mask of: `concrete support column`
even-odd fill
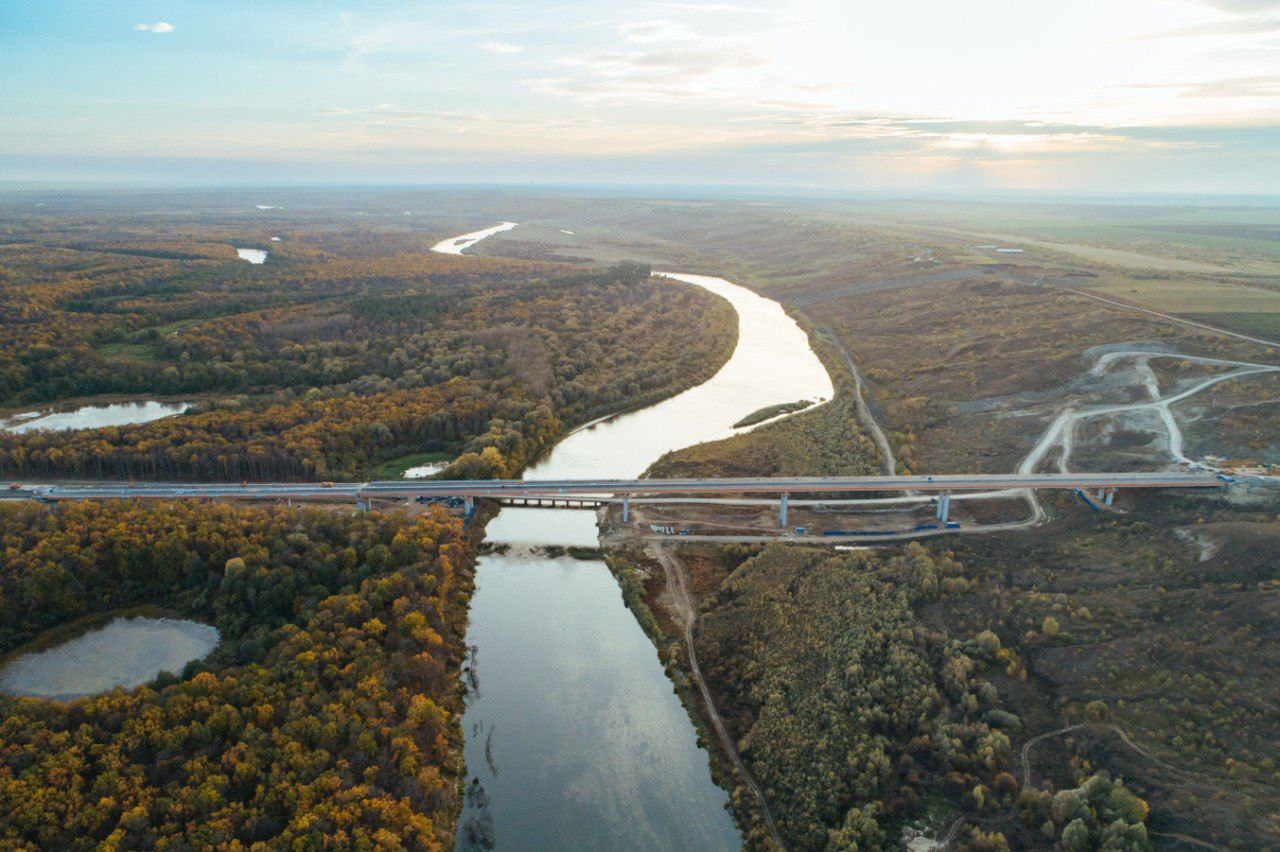
[[[1107,489],[1105,496],[1105,504],[1109,506],[1113,504],[1113,500],[1115,496],[1116,492],[1116,488]]]
[[[622,503],[622,523],[629,523],[630,517],[630,497],[624,496]]]
[[[474,496],[468,495],[464,497],[464,505],[465,517],[469,519],[473,514],[475,510]]]
[[[788,521],[789,507],[788,509],[789,495],[787,492],[782,492],[780,499],[779,509],[780,525],[786,528]]]
[[[945,524],[948,519],[949,515],[950,493],[944,492],[939,495],[936,516],[938,521]]]

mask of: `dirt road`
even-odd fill
[[[664,567],[670,609],[680,627],[688,658],[691,676],[701,695],[708,720],[720,741],[722,750],[757,800],[764,822],[773,842],[778,849],[785,849],[769,805],[763,793],[741,760],[735,743],[728,731],[702,675],[694,642],[694,629],[697,617],[684,568],[669,548],[657,542],[650,542],[647,549]]]

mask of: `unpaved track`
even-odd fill
[[[1068,734],[1078,730],[1105,730],[1116,734],[1127,747],[1145,759],[1166,770],[1185,777],[1194,777],[1195,774],[1166,763],[1134,743],[1118,725],[1107,723],[1093,723],[1086,722],[1068,725],[1062,728],[1042,733],[1028,740],[1019,751],[1022,774],[1021,785],[1023,790],[1031,789],[1033,780],[1030,762],[1030,753],[1032,748],[1043,741]],[[1007,823],[1017,815],[1017,804],[1000,816],[986,817],[962,814],[954,818],[940,838],[943,848],[951,848],[961,827],[968,822],[990,827]],[[1166,833],[1148,831],[1148,835],[1166,838],[1198,847],[1226,852],[1225,848],[1195,837],[1176,832]]]
[[[741,760],[737,748],[720,715],[701,671],[694,642],[694,630],[697,616],[683,566],[668,548],[656,542],[649,542],[648,551],[663,565],[671,611],[680,625],[692,677],[700,692],[706,711],[706,715],[722,745],[722,749],[757,801],[763,819],[772,840],[778,849],[785,849],[766,797]]]
[[[1059,445],[1064,449],[1059,472],[1067,473],[1066,459],[1071,449],[1071,429],[1082,420],[1115,414],[1151,410],[1159,415],[1167,433],[1168,452],[1175,463],[1194,464],[1182,451],[1184,440],[1181,430],[1173,417],[1170,407],[1221,383],[1253,375],[1280,372],[1280,366],[1190,355],[1174,352],[1153,352],[1142,350],[1121,350],[1107,353],[1099,358],[1091,369],[1089,374],[1100,375],[1113,363],[1124,358],[1134,358],[1151,399],[1145,402],[1094,406],[1077,410],[1073,408],[1064,409],[1045,431],[1033,449],[1022,461],[1018,468],[1018,473],[1030,473],[1036,470],[1050,449]],[[1157,359],[1181,360],[1233,369],[1201,380],[1188,389],[1162,397],[1150,367],[1150,360]]]
[[[881,454],[885,474],[891,476],[896,475],[897,467],[894,453],[886,435],[871,409],[864,396],[864,384],[859,370],[851,354],[843,343],[829,326],[817,324],[824,339],[839,351],[853,379],[855,402],[859,420],[871,435]]]

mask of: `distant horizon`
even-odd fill
[[[165,192],[226,193],[241,191],[266,192],[377,191],[439,191],[502,192],[507,191],[598,194],[625,198],[724,201],[776,200],[883,201],[949,201],[983,203],[1096,203],[1121,205],[1127,203],[1189,202],[1207,205],[1232,203],[1247,206],[1280,207],[1280,193],[1068,190],[1062,189],[998,189],[970,190],[926,189],[824,189],[819,187],[758,184],[509,182],[298,182],[294,183],[244,182],[175,182],[0,179],[0,194],[52,192],[132,192],[136,193]]]

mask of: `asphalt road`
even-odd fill
[[[421,496],[511,498],[554,498],[611,495],[689,495],[735,493],[822,493],[915,491],[932,493],[1023,489],[1183,488],[1222,486],[1224,479],[1211,473],[1174,472],[973,474],[894,476],[676,479],[471,480],[386,481],[361,483],[99,483],[77,484],[53,483],[19,483],[0,493],[0,497],[52,500],[85,499],[248,499],[412,497]]]

